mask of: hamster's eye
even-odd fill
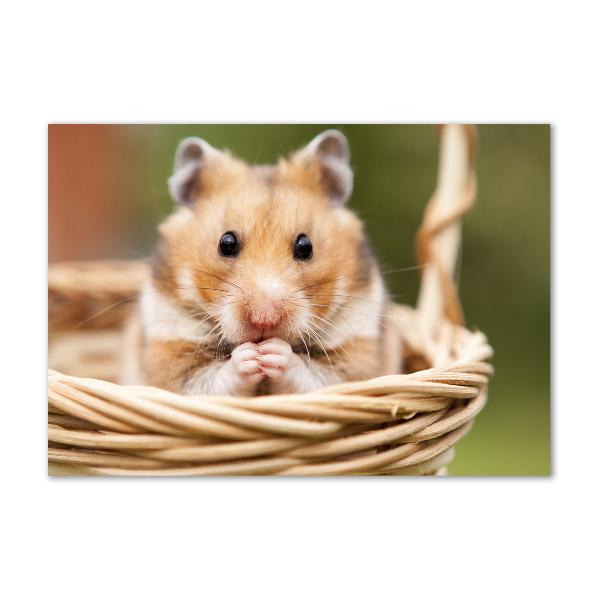
[[[235,234],[231,232],[226,232],[222,237],[219,244],[219,252],[222,256],[227,257],[231,257],[235,256],[239,253],[240,249],[240,245],[237,238]]]
[[[296,240],[293,253],[295,258],[298,260],[307,260],[312,257],[313,249],[311,242],[305,234],[300,234]]]

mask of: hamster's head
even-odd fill
[[[313,339],[327,339],[324,333],[331,316],[348,297],[359,295],[370,288],[376,269],[360,220],[344,206],[351,194],[353,181],[347,140],[339,131],[331,130],[319,135],[306,147],[274,166],[251,166],[225,152],[214,149],[201,138],[187,138],[177,148],[174,173],[169,182],[170,193],[179,207],[160,227],[161,238],[153,262],[153,277],[156,288],[170,295],[187,314],[200,317],[213,326],[212,334],[232,345],[276,337],[298,346]]]

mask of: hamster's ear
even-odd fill
[[[174,173],[168,180],[169,191],[174,201],[185,206],[191,206],[202,193],[202,171],[210,160],[218,157],[223,154],[198,137],[191,137],[182,141],[177,148],[175,158]]]
[[[327,130],[316,137],[299,153],[301,160],[311,163],[316,161],[320,168],[320,182],[331,202],[335,206],[343,204],[349,199],[353,188],[353,175],[350,165],[350,154],[349,147],[346,137],[340,132],[336,130]]]

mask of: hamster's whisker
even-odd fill
[[[307,307],[308,306],[312,306],[328,308],[332,315],[340,318],[344,320],[349,326],[352,330],[352,332],[355,336],[357,335],[351,322],[342,315],[337,312],[342,306],[332,302],[331,306],[327,305],[321,305],[312,303],[308,303]],[[330,310],[332,305],[336,310]]]
[[[396,318],[391,315],[387,315],[381,314],[355,310],[357,309],[348,308],[339,303],[334,302],[330,303],[337,308],[336,309],[346,310],[363,314],[388,318]],[[329,306],[320,304],[310,303],[309,306],[323,307],[327,308]]]
[[[355,275],[353,276],[346,276],[332,279],[321,282],[301,288],[292,293],[295,293],[303,290],[333,282],[348,279],[354,279],[363,275]],[[434,263],[430,262],[414,266],[398,269],[380,272],[381,275],[391,274],[419,269],[427,266]]]
[[[429,262],[420,264],[409,267],[385,271],[380,271],[381,275],[393,274],[401,272],[410,271],[419,269],[435,264],[431,261]]]
[[[347,277],[336,278],[334,279],[328,280],[311,285],[300,288],[291,293],[293,293],[294,294],[307,289],[318,286],[337,281],[344,279],[348,279],[353,278],[358,276],[349,276]]]
[[[224,348],[224,344],[226,341],[227,337],[226,335],[229,331],[232,325],[228,325],[228,326],[224,332],[221,325],[219,328],[221,331],[221,333],[219,333],[219,340],[216,347],[215,351],[215,355],[219,358],[219,350],[222,343],[223,345],[223,350]],[[224,354],[222,354],[220,358],[224,358]]]
[[[189,316],[193,318],[197,318],[207,314],[207,311],[201,309],[205,307],[198,307],[197,309],[192,312],[191,310],[188,315]],[[217,308],[217,312],[223,308],[223,307],[228,306],[232,304],[236,304],[234,300],[233,300],[229,302],[224,302],[218,310]],[[216,300],[222,298],[223,296],[220,297],[215,299]]]
[[[318,334],[308,325],[304,319],[302,319],[303,324],[305,328],[309,335],[310,340],[310,333],[314,337],[317,342],[321,347],[330,364],[330,367],[333,374],[335,372],[331,360],[327,351],[319,338]]]
[[[311,361],[310,352],[307,344],[305,340],[304,341],[303,333],[300,329],[300,328],[296,326],[295,329],[298,335],[305,346],[307,352],[308,362],[308,372],[310,378]]]
[[[198,312],[196,311],[201,311],[205,308],[203,307],[198,307],[191,311],[190,312],[190,316],[198,316],[204,314],[206,313],[204,312]],[[222,303],[222,306],[227,306],[233,304],[235,304],[235,300],[231,300],[231,301]],[[225,297],[233,297],[229,294],[225,294],[225,295],[219,297],[214,299],[214,300],[218,300]],[[200,304],[202,303],[197,303]]]
[[[332,315],[336,315],[343,319],[347,323],[348,323],[353,330],[353,332],[356,336],[356,334],[352,326],[348,320],[344,316],[337,313],[337,309],[333,310],[327,305],[320,305],[308,302],[305,304],[288,301],[290,305],[296,306],[307,309],[311,306],[315,306],[319,307],[328,308],[329,309],[326,314],[331,313]],[[331,306],[335,306],[336,303],[332,302]]]
[[[230,332],[233,330],[233,326],[230,322],[223,331],[223,328],[221,327],[222,332],[221,335],[223,342],[227,342],[228,341]],[[231,356],[232,352],[230,352],[229,355],[222,355],[225,356]]]
[[[182,308],[175,320],[175,326],[179,319],[184,315],[190,318],[197,318],[208,314],[208,311],[204,310],[203,311],[204,307],[195,307],[192,309]],[[202,304],[220,299],[228,295],[229,294],[226,294],[210,300],[205,300],[197,304]]]
[[[203,273],[216,278],[217,279],[240,290],[243,294],[247,296],[246,292],[239,286],[227,280],[217,276],[213,274],[194,267],[194,270],[198,272]]]
[[[211,315],[206,316],[190,334],[185,338],[184,343],[192,334],[196,333],[195,348],[192,354],[196,356],[195,363],[198,363],[198,356],[200,353],[207,357],[212,359],[217,358],[216,353],[213,355],[208,354],[202,349],[202,345],[198,339],[198,328],[204,323],[215,316],[219,311],[217,310]],[[216,329],[222,326],[217,322],[211,330],[203,336],[205,340],[204,346],[209,347],[211,342],[211,336],[213,337],[218,334],[212,332]],[[188,377],[191,367],[191,362],[188,368]],[[197,352],[198,349],[201,352]]]
[[[141,292],[132,296],[123,299],[105,308],[84,320],[72,328],[76,329],[83,325],[89,321],[99,316],[109,310],[123,303],[132,301],[144,296],[157,293],[160,293],[164,291],[185,290],[190,289],[197,289],[199,288],[181,287],[174,288],[163,288],[160,290],[156,290],[149,292]],[[221,291],[226,292],[226,290],[216,290]],[[211,288],[205,288],[208,289],[213,289]]]
[[[285,304],[283,306],[286,312],[288,319],[287,317],[286,333],[291,336],[292,340],[298,332],[299,332],[299,330],[298,326],[293,324],[293,319],[290,318],[289,312]]]
[[[341,365],[346,371],[347,375],[349,372],[345,358],[342,358],[335,348],[330,348],[335,353],[339,360]],[[313,323],[314,328],[315,327],[324,334],[329,336],[331,340],[335,343],[335,339],[326,330],[319,326],[315,323]],[[345,349],[338,346],[340,349],[344,350],[346,354],[353,364],[358,371],[361,377],[363,376],[358,366],[355,364],[353,360]]]
[[[218,314],[220,310],[219,308],[212,313],[205,316],[194,330],[192,334],[203,324],[207,321],[214,318],[214,317],[218,315]],[[205,337],[207,337],[211,335],[211,334],[214,330],[219,325],[218,320],[215,325],[209,332],[205,334]],[[196,343],[198,346],[198,339],[196,336]],[[186,339],[187,341],[187,336]]]
[[[304,304],[289,302],[291,305],[296,306],[303,308],[308,308],[311,306],[319,307],[328,308],[332,316],[336,316],[344,320],[349,326],[352,330],[353,333],[356,337],[356,332],[351,322],[342,315],[337,312],[339,308],[342,308],[339,303],[331,302],[331,306],[327,305],[322,305],[308,302]],[[330,309],[333,305],[334,310]],[[364,313],[367,314],[372,314],[370,313]]]
[[[192,366],[196,367],[198,363],[199,358],[199,354],[202,353],[209,358],[213,359],[217,356],[211,356],[204,352],[200,343],[199,342],[196,333],[196,342],[195,340],[196,347],[191,356],[193,359],[193,365],[191,359],[188,364],[187,376],[189,380]],[[211,338],[209,337],[212,333],[218,326],[218,322],[206,335],[207,340],[207,346],[210,345]],[[200,353],[196,351],[200,349]]]
[[[310,298],[327,297],[325,298],[334,297],[340,297],[354,299],[373,303],[378,305],[390,311],[404,319],[410,322],[419,328],[419,324],[413,321],[404,315],[393,309],[389,306],[364,298],[351,296],[340,294],[318,294],[314,295],[306,295]],[[440,338],[436,335],[431,333],[431,336],[440,341]]]
[[[210,345],[216,337],[217,339],[217,346],[215,347],[213,355],[210,357],[213,359],[219,359],[219,344],[222,337],[221,330],[222,328],[220,324],[216,324],[213,328],[210,333],[211,337],[206,344]],[[202,352],[201,344],[197,344],[197,348]],[[196,363],[198,360],[198,355],[200,354],[196,353]]]
[[[223,290],[219,288],[215,288],[205,287],[200,288],[193,286],[192,286],[188,288],[174,288],[177,289],[184,289],[201,290],[205,290],[220,291],[224,293],[229,293],[229,290]]]
[[[336,330],[340,332],[358,353],[363,361],[365,365],[371,373],[371,379],[373,376],[372,371],[369,365],[363,355],[347,334],[339,327],[333,323],[323,318],[312,314],[313,318],[317,318],[329,325],[335,327]],[[348,352],[341,346],[339,346],[346,354],[350,359],[359,372],[362,378],[364,378],[360,369],[356,364]],[[335,343],[335,338],[325,330],[319,327],[319,329],[328,335]],[[315,323],[314,325],[318,327]]]
[[[213,334],[216,328],[217,330],[221,328],[220,322],[216,321],[215,324],[210,331],[206,333],[204,337],[209,338],[209,336],[213,335],[218,335],[218,333]],[[199,342],[197,336],[196,339],[196,347],[201,348],[200,342]],[[209,319],[211,317],[207,317],[203,322]]]
[[[353,328],[350,322],[342,315],[337,312],[337,310],[347,310],[355,312],[359,312],[363,314],[382,317],[395,318],[394,316],[390,315],[384,315],[376,313],[365,312],[361,311],[357,311],[354,309],[347,308],[338,303],[332,302],[332,305],[336,305],[336,312],[334,312],[335,315],[341,318]],[[397,331],[385,324],[386,323],[381,322],[380,325],[395,335],[402,335]],[[310,303],[309,306],[327,306],[325,305],[321,305]]]
[[[197,330],[202,324],[202,322],[201,322],[193,329],[191,333],[186,336],[179,347],[174,357],[170,368],[169,375],[169,382],[171,379],[174,365],[177,358],[181,349],[186,342],[189,337],[194,334]],[[189,365],[188,367],[188,378],[189,376]]]

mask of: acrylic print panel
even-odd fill
[[[436,130],[428,125],[129,125],[50,125],[49,130],[49,342],[49,366],[59,372],[49,378],[52,473],[318,473],[353,473],[394,471],[417,474],[424,463],[434,472],[443,463],[427,462],[427,453],[450,460],[449,474],[549,474],[549,125],[479,126],[478,201],[463,225],[459,292],[467,329],[484,331],[496,351],[489,399],[466,436],[468,421],[452,430],[447,396],[422,406],[425,383],[441,394],[452,381],[417,381],[409,391],[390,400],[390,391],[364,382],[387,372],[398,349],[386,334],[397,328],[413,331],[420,283],[413,243],[426,205],[436,185],[440,158]],[[117,385],[141,367],[147,382],[157,387],[128,392]],[[405,371],[427,367],[423,353],[405,343]],[[162,316],[136,322],[127,314],[140,303],[146,314]],[[170,180],[177,146],[189,137],[198,139],[181,148],[176,178]],[[148,289],[145,260],[152,255],[156,278]],[[321,385],[344,384],[319,401]],[[469,373],[469,387],[476,387],[488,373]],[[377,272],[395,305],[389,307]],[[161,243],[156,226],[169,218],[165,227]],[[302,404],[290,394],[312,393]],[[452,404],[469,410],[470,397]],[[201,402],[188,392],[211,394]],[[330,128],[342,133],[316,137]],[[361,227],[370,243],[371,253],[362,239]],[[245,164],[223,154],[225,148]],[[293,154],[308,144],[304,155]]]

